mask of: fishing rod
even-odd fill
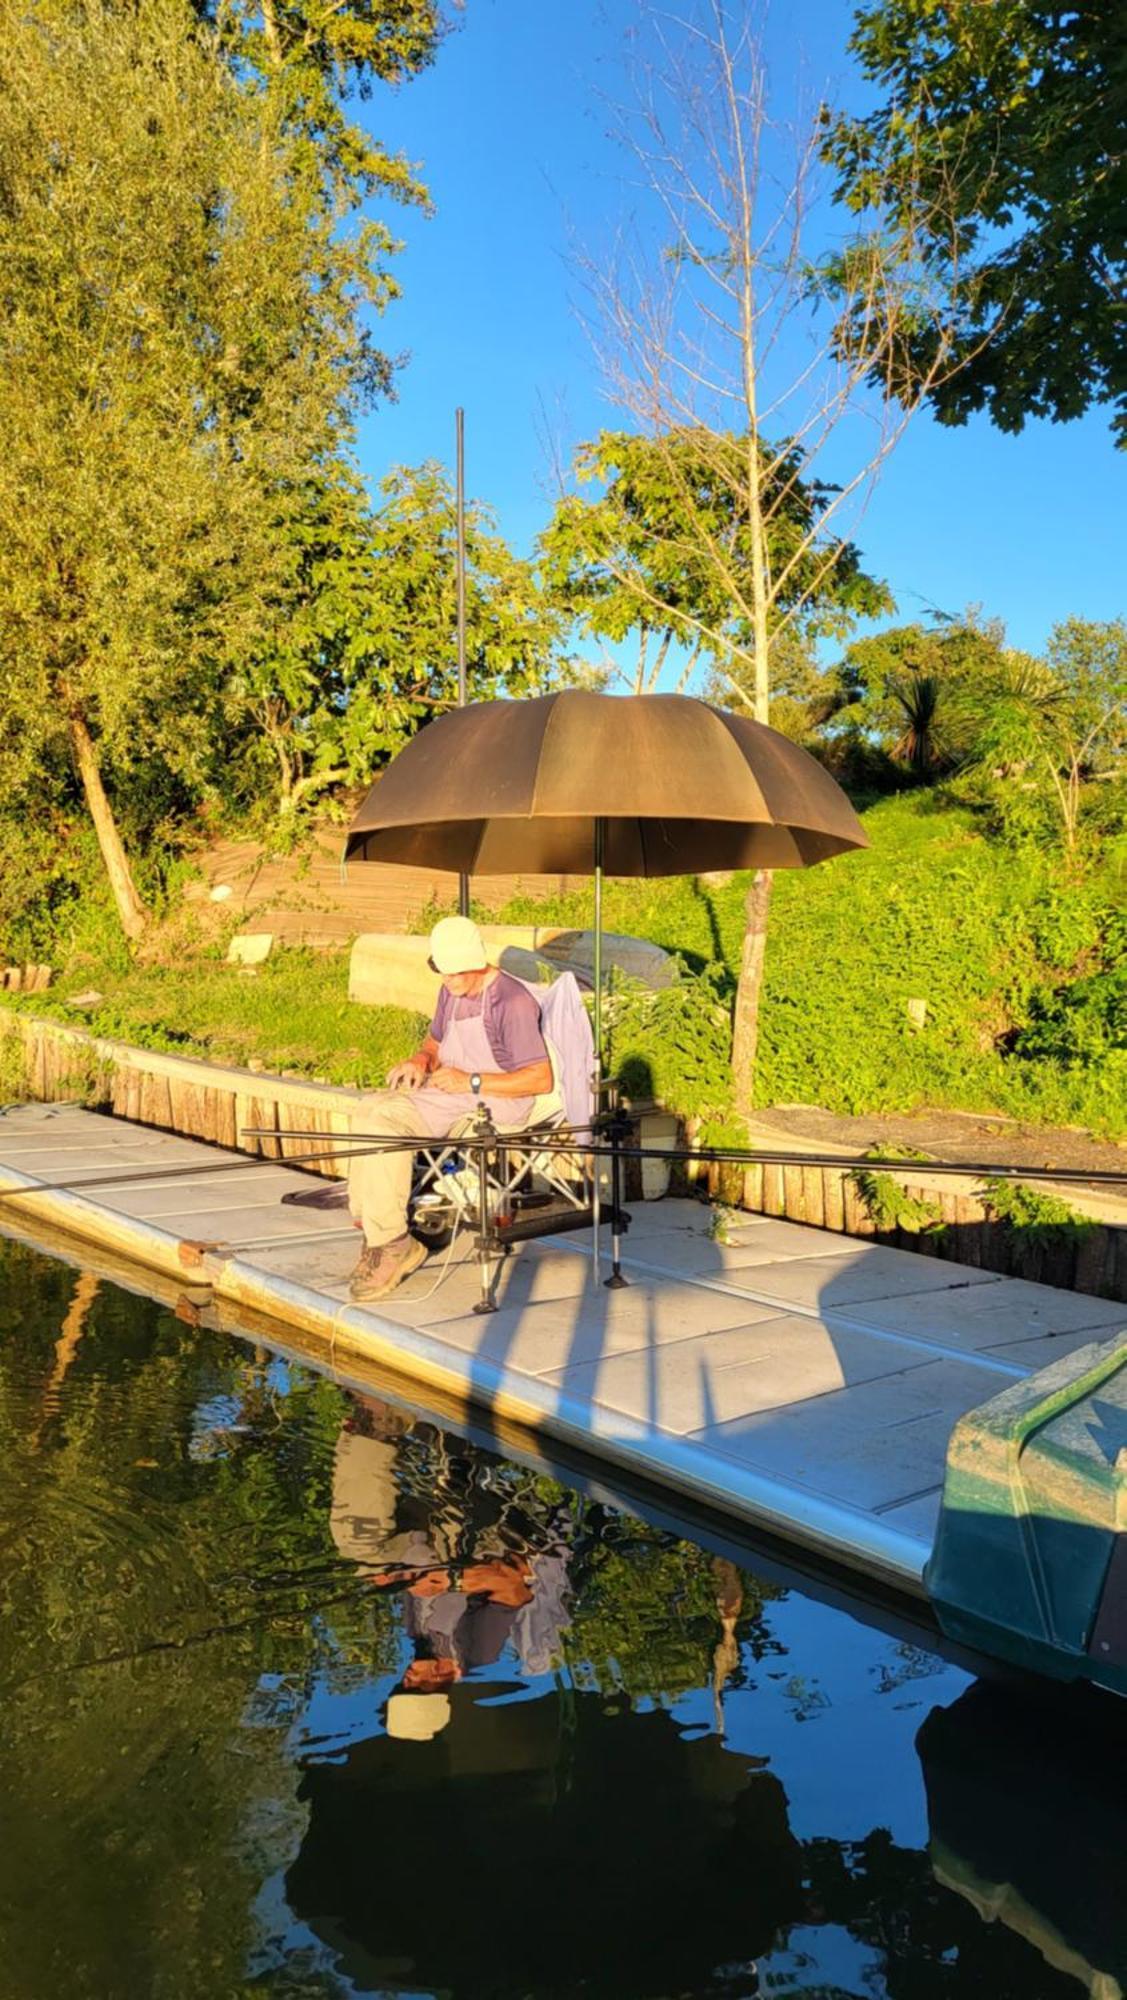
[[[898,1173],[917,1168],[940,1174],[978,1179],[1003,1178],[1127,1185],[1127,1169],[1045,1167],[936,1159],[923,1155],[886,1157],[752,1148],[674,1145],[648,1146],[628,1140],[603,1144],[557,1133],[539,1133],[533,1128],[437,1138],[359,1133],[336,1136],[332,1153],[305,1155],[305,1162],[355,1156],[347,1150],[352,1140],[359,1142],[357,1151],[424,1150],[429,1144],[470,1152],[523,1149],[564,1154],[580,1152],[591,1157],[745,1166],[804,1166],[851,1171],[878,1169]],[[320,1141],[334,1137],[325,1133],[243,1128],[243,1137]]]
[[[624,1139],[608,1143],[522,1128],[467,1134],[461,1137],[362,1133],[342,1134],[274,1128],[242,1128],[240,1136],[268,1143],[302,1143],[327,1148],[288,1157],[253,1155],[196,1165],[90,1174],[78,1180],[36,1181],[29,1187],[0,1191],[0,1198],[44,1191],[75,1191],[194,1179],[272,1167],[299,1168],[395,1152],[417,1153],[432,1147],[478,1157],[502,1150],[530,1150],[558,1156],[580,1153],[590,1158],[744,1167],[807,1167],[854,1172],[877,1169],[899,1175],[916,1169],[937,1175],[967,1178],[1127,1186],[1127,1169],[1076,1169],[934,1159],[923,1155],[891,1158],[771,1149],[678,1145],[644,1146]]]

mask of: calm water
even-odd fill
[[[967,2000],[1115,2000],[1127,1982],[1127,1929],[1121,1885],[1127,1849],[1127,1785],[1107,1746],[1044,1708],[1023,1709],[936,1658],[454,1433],[0,1240],[0,1995],[3,2000],[372,1995],[513,1996],[843,1996]]]

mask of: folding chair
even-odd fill
[[[624,1283],[619,1268],[619,1237],[629,1220],[621,1208],[617,1175],[608,1182],[600,1159],[589,1150],[602,1122],[595,1105],[593,1040],[588,1016],[574,974],[562,973],[545,994],[531,987],[541,1004],[543,1029],[552,1069],[552,1089],[535,1099],[528,1115],[519,1127],[496,1126],[485,1107],[446,1138],[420,1145],[408,1214],[412,1230],[434,1248],[446,1244],[460,1227],[473,1227],[482,1268],[482,1297],[475,1311],[493,1311],[494,1266],[515,1242],[608,1221],[613,1233],[612,1285]]]

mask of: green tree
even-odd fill
[[[291,568],[260,645],[244,654],[227,678],[225,695],[229,726],[241,733],[245,754],[252,762],[265,751],[282,813],[289,814],[332,784],[363,782],[426,720],[456,702],[456,509],[450,480],[439,465],[394,470],[381,484],[381,505],[369,511],[358,483],[344,472],[299,499],[284,540]],[[532,564],[513,556],[484,506],[470,504],[466,520],[467,582],[466,595],[467,681],[475,700],[541,691],[561,668],[563,618],[546,599]]]
[[[282,92],[255,88],[222,59],[215,37],[179,0],[142,0],[132,9],[41,0],[25,10],[9,5],[0,44],[0,435],[0,641],[5,703],[4,805],[16,814],[44,776],[70,765],[90,815],[124,931],[136,939],[147,920],[120,825],[122,796],[147,792],[154,767],[165,767],[189,794],[208,780],[219,692],[234,662],[255,650],[277,604],[292,599],[294,550],[310,532],[305,514],[314,467],[339,488],[355,410],[372,377],[357,318],[361,300],[355,258],[341,250],[340,205],[309,194],[308,147]]]
[[[970,716],[997,683],[1007,657],[1003,628],[996,622],[982,622],[973,612],[957,619],[941,618],[934,624],[893,627],[851,643],[834,672],[839,692],[830,727],[837,736],[852,732],[875,744],[919,781],[933,780],[956,765],[969,748],[972,732]]]
[[[272,122],[292,145],[288,163],[295,194],[311,218],[330,228],[312,233],[322,246],[322,263],[334,285],[348,283],[357,298],[380,313],[400,292],[388,262],[403,247],[385,220],[372,212],[371,203],[389,200],[427,210],[430,198],[411,161],[389,150],[348,113],[350,97],[370,98],[374,84],[399,85],[431,64],[445,31],[438,0],[260,0],[197,0],[197,7],[212,29],[216,45],[242,87],[255,82],[265,92]],[[369,389],[387,388],[397,363],[374,344],[370,327],[355,327],[353,364]],[[364,205],[361,226],[350,230],[345,224]]]
[[[883,96],[875,111],[838,119],[827,136],[826,155],[839,171],[837,195],[856,214],[874,213],[911,229],[936,290],[921,294],[902,323],[894,377],[881,365],[880,383],[910,397],[922,383],[939,420],[957,425],[982,408],[1003,431],[1019,431],[1030,414],[1070,420],[1095,404],[1111,405],[1120,444],[1127,444],[1127,257],[1124,240],[1127,73],[1122,11],[1116,0],[1066,8],[1025,0],[881,0],[858,8],[851,45],[865,77]],[[940,346],[958,366],[933,373]]]
[[[635,692],[655,687],[675,645],[679,683],[686,686],[701,657],[709,661],[719,696],[755,706],[755,652],[753,597],[755,507],[748,490],[748,437],[689,428],[654,436],[607,431],[577,451],[574,471],[580,488],[599,485],[594,497],[580,490],[562,497],[538,546],[548,589],[587,634],[610,643],[636,639]],[[779,580],[767,613],[772,644],[795,660],[817,636],[843,634],[859,616],[872,616],[890,607],[888,590],[863,570],[858,549],[842,536],[816,537],[816,527],[835,490],[804,474],[801,451],[777,451],[761,442],[761,497],[770,569]]]
[[[1016,832],[1028,828],[1030,807],[1050,820],[1070,862],[1077,860],[1084,808],[1092,787],[1102,780],[1123,782],[1123,756],[1127,745],[1127,620],[1098,623],[1072,618],[1053,629],[1044,661],[1017,654],[1007,655],[994,679],[967,692],[965,725],[970,737],[966,768],[985,786],[1005,825]]]

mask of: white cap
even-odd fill
[[[488,964],[486,948],[477,925],[467,917],[453,916],[439,920],[430,933],[430,956],[433,966],[441,975],[452,975],[483,970]]]
[[[405,1691],[389,1696],[386,1708],[386,1731],[390,1738],[421,1742],[430,1741],[446,1727],[451,1717],[451,1706],[448,1694],[433,1692],[413,1692]]]

